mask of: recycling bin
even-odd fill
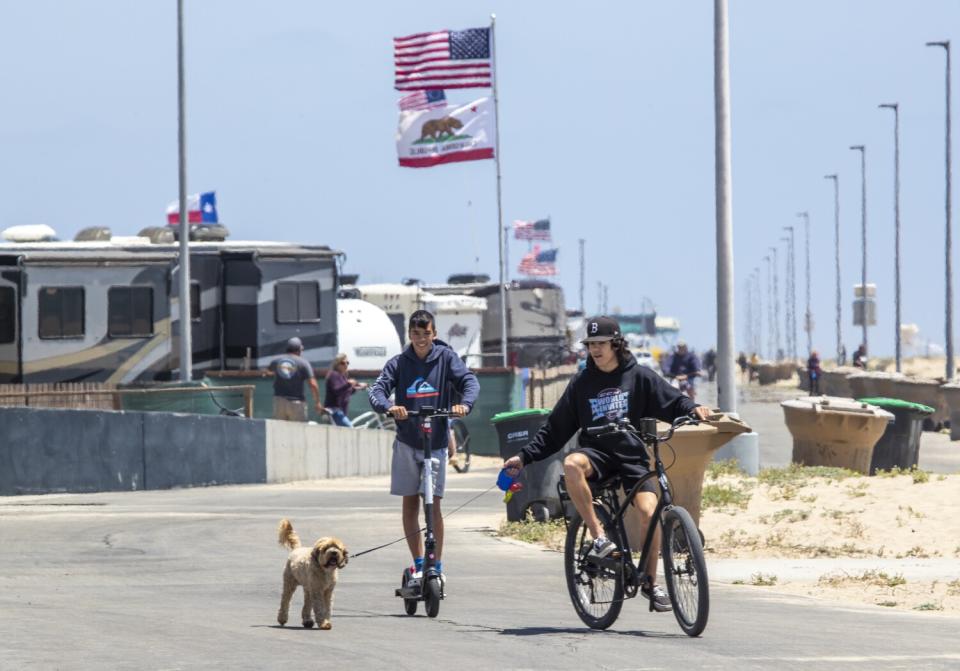
[[[506,506],[508,521],[522,521],[528,510],[537,521],[544,521],[561,516],[563,512],[557,492],[557,484],[563,473],[563,457],[576,443],[576,435],[568,445],[546,459],[527,465],[521,470],[517,480],[523,485],[521,490],[514,493]],[[551,410],[534,408],[499,413],[490,419],[499,437],[500,458],[507,459],[515,455],[532,440],[545,421]]]
[[[801,398],[781,402],[787,427],[794,439],[792,462],[808,466],[832,466],[845,468],[865,474],[869,473],[874,447],[893,418],[892,414],[878,407],[845,398],[819,396]]]
[[[935,412],[935,408],[922,404],[893,398],[879,397],[858,399],[860,402],[879,407],[893,415],[893,421],[889,422],[886,429],[874,448],[870,468],[870,475],[874,475],[879,470],[890,470],[896,467],[906,470],[917,466],[922,429],[924,420]]]

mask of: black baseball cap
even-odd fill
[[[596,316],[588,319],[585,324],[586,336],[581,342],[585,344],[592,342],[600,342],[611,341],[621,337],[620,327],[617,321],[611,317],[603,316]]]

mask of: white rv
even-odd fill
[[[401,343],[393,324],[385,311],[375,305],[364,300],[339,298],[337,302],[338,308],[338,351],[348,355],[351,368],[359,370],[381,370],[388,360],[402,351]]]

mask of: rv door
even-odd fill
[[[0,273],[0,382],[4,383],[19,382],[22,378],[20,344],[20,316],[19,311],[21,274],[19,270],[2,269]]]

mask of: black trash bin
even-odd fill
[[[858,399],[858,401],[879,407],[893,414],[895,419],[888,423],[886,430],[874,448],[869,472],[872,476],[879,470],[890,470],[896,467],[902,470],[908,470],[917,466],[920,441],[924,419],[933,414],[934,408],[921,404],[892,398],[873,397]]]
[[[562,458],[569,448],[565,447],[546,459],[524,466],[518,478],[524,489],[514,493],[507,505],[507,521],[522,521],[528,509],[536,521],[544,521],[558,517],[563,513],[557,493],[557,484],[563,472]],[[501,458],[507,459],[515,455],[530,442],[545,421],[550,411],[545,409],[526,409],[499,413],[490,419],[498,433]]]

